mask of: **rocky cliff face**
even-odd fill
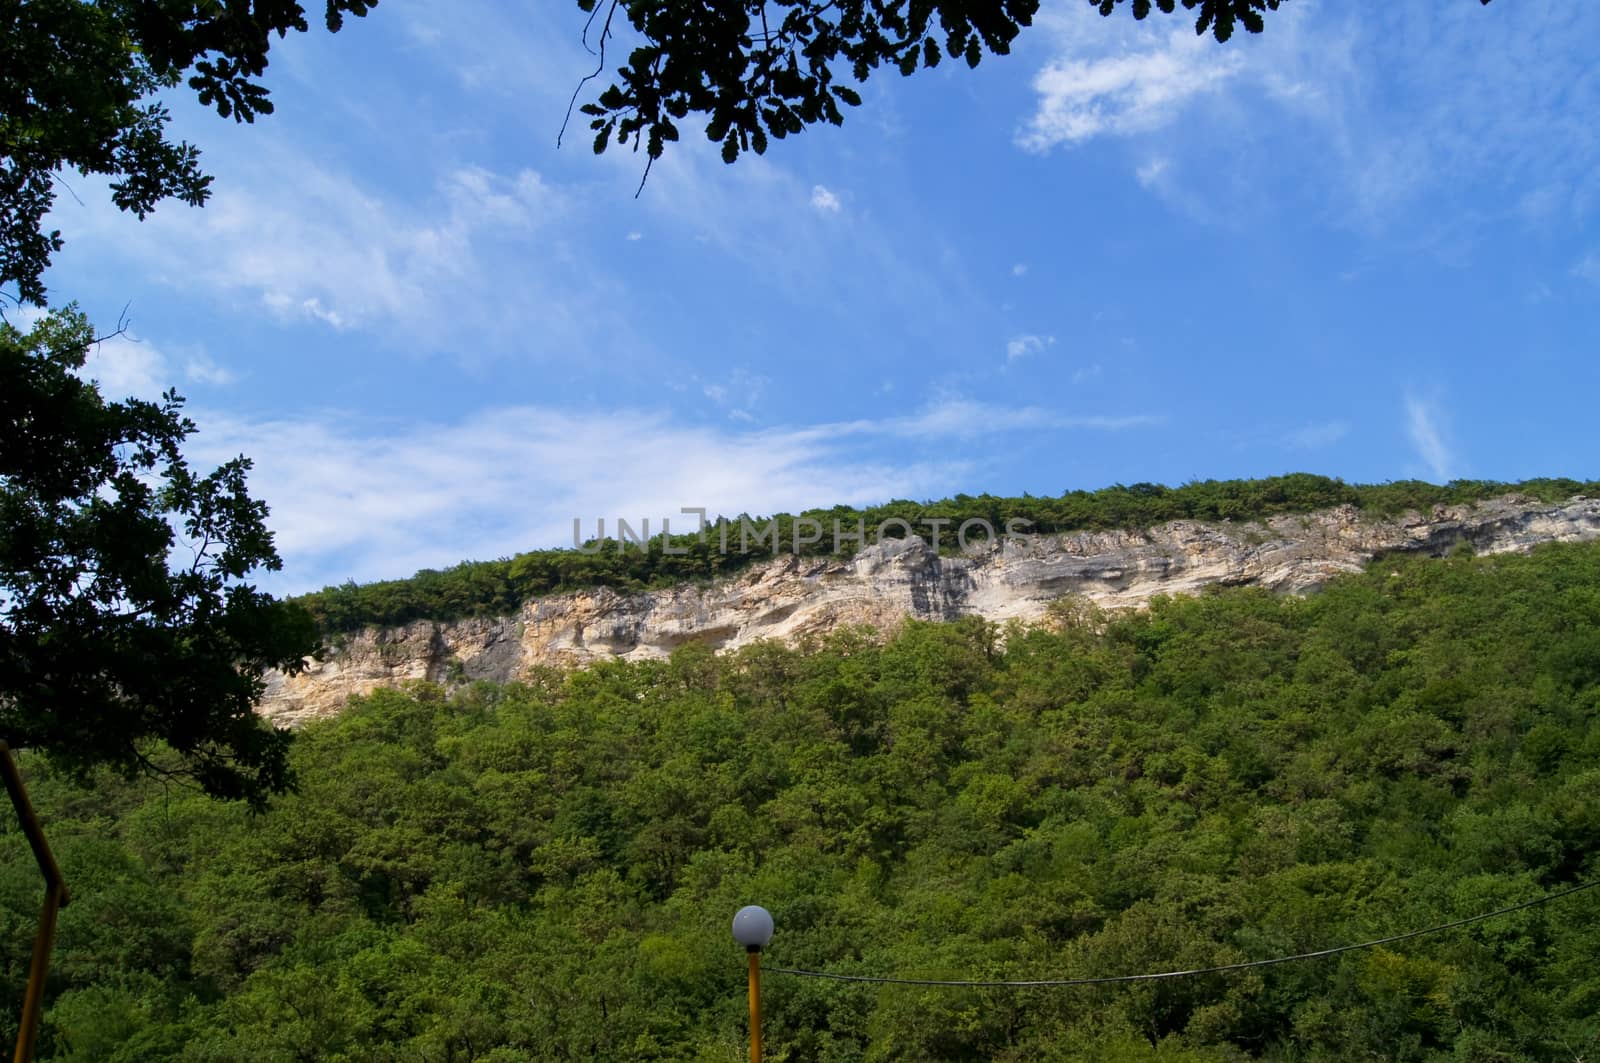
[[[883,542],[848,558],[781,558],[714,585],[625,594],[603,589],[531,600],[514,616],[369,629],[346,637],[328,658],[295,677],[271,676],[261,712],[280,723],[291,724],[337,712],[350,696],[415,678],[439,682],[516,679],[538,665],[578,665],[613,658],[660,658],[691,639],[729,650],[763,639],[790,639],[862,622],[888,630],[907,618],[941,620],[976,614],[995,621],[1038,619],[1056,599],[1075,594],[1109,608],[1138,607],[1157,595],[1193,593],[1210,584],[1255,585],[1286,593],[1312,592],[1333,577],[1390,552],[1441,555],[1464,542],[1480,553],[1523,551],[1541,543],[1600,539],[1600,500],[1580,498],[1553,505],[1515,496],[1390,520],[1370,519],[1350,507],[1254,522],[1213,524],[1179,521],[1144,530],[1007,538],[961,556],[938,556],[919,538]]]

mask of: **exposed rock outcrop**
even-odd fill
[[[961,556],[939,556],[919,538],[885,541],[846,558],[782,558],[749,568],[726,582],[629,594],[602,589],[529,600],[515,616],[415,623],[396,629],[370,628],[343,638],[329,658],[295,677],[271,676],[261,712],[288,725],[337,712],[350,696],[415,678],[441,682],[515,679],[541,664],[578,665],[611,658],[660,658],[691,639],[729,650],[763,638],[787,640],[859,622],[890,629],[907,617],[940,620],[975,614],[994,621],[1038,619],[1055,599],[1076,594],[1109,608],[1138,607],[1157,595],[1193,593],[1210,584],[1255,585],[1286,593],[1312,592],[1340,573],[1356,571],[1380,554],[1399,553],[1441,555],[1465,542],[1481,554],[1524,551],[1543,543],[1600,539],[1600,500],[1578,498],[1552,505],[1516,496],[1388,520],[1370,519],[1351,507],[1253,522],[1211,524],[1180,520],[1146,530],[1027,536],[999,540]]]

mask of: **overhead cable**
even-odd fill
[[[1099,985],[1162,980],[1223,973],[1327,957],[1353,951],[1371,948],[1450,930],[1541,905],[1600,886],[1600,880],[1594,880],[1518,904],[1439,925],[1368,941],[1297,954],[1209,967],[1148,973],[1082,978],[1027,980],[949,980],[860,975],[769,966],[763,969],[771,973],[857,983],[978,988],[1037,988]]]

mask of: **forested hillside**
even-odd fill
[[[1067,602],[1035,629],[912,623],[886,643],[857,630],[793,649],[767,643],[719,657],[692,645],[669,660],[540,673],[528,684],[378,693],[300,733],[292,755],[301,788],[260,816],[157,782],[96,778],[84,789],[31,758],[23,765],[75,897],[62,916],[41,1057],[98,1062],[161,1060],[743,1060],[744,958],[727,931],[739,905],[763,903],[777,919],[768,965],[929,978],[1063,978],[1216,965],[1368,940],[1510,905],[1600,876],[1600,546],[1546,546],[1528,555],[1383,562],[1306,600],[1233,588],[1110,618]],[[1016,991],[864,986],[768,975],[767,1058],[792,1061],[1578,1060],[1600,1057],[1600,889],[1442,934],[1285,966],[1141,985]],[[0,941],[6,1021],[14,1022],[41,888],[24,840],[10,825],[0,840]]]
[[[1260,519],[1286,513],[1308,513],[1347,504],[1376,517],[1516,493],[1549,502],[1600,493],[1600,483],[1553,477],[1517,482],[1458,480],[1442,486],[1415,480],[1356,486],[1326,476],[1298,473],[1252,480],[1195,481],[1176,487],[1145,483],[1065,492],[1058,497],[967,495],[927,502],[900,500],[865,508],[844,506],[757,518],[743,515],[719,519],[713,531],[657,536],[642,544],[612,538],[587,540],[581,549],[534,550],[506,559],[467,561],[445,570],[424,570],[409,578],[329,587],[299,598],[327,632],[350,631],[367,625],[398,626],[420,619],[441,621],[476,615],[508,615],[534,596],[600,587],[630,591],[723,577],[782,553],[825,554],[835,551],[834,527],[846,536],[860,532],[864,544],[914,533],[933,540],[940,550],[955,550],[962,522],[979,519],[1001,534],[1012,520],[1029,532],[1055,534],[1086,530],[1139,529],[1179,519],[1219,522]],[[579,521],[583,536],[599,529],[598,517],[587,515]],[[629,528],[644,534],[644,520],[634,515]],[[614,537],[620,533],[613,514],[607,526]],[[860,543],[846,540],[843,552],[852,552]],[[797,535],[796,522],[811,522]]]

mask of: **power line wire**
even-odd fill
[[[1068,987],[1171,979],[1257,968],[1331,956],[1347,952],[1375,947],[1457,928],[1540,905],[1600,886],[1600,880],[1594,880],[1560,891],[1504,908],[1440,925],[1364,942],[1293,955],[1195,969],[1087,978],[1034,980],[956,980],[922,979],[848,974],[779,967],[763,968],[770,973],[861,983],[982,988]]]

